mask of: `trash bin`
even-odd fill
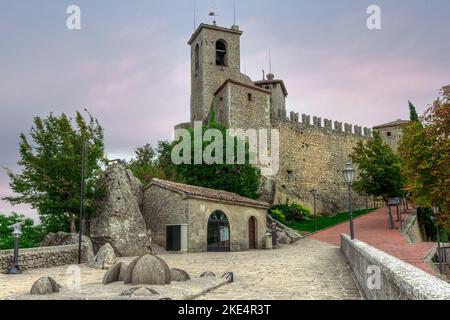
[[[273,249],[272,241],[272,237],[271,233],[266,233],[266,249]]]

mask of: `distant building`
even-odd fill
[[[373,130],[379,132],[382,139],[397,153],[398,148],[403,132],[403,127],[411,121],[398,119],[398,120],[384,124],[373,127]]]

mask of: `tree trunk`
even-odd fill
[[[74,217],[73,213],[69,213],[69,219],[70,229],[70,233],[77,233],[75,221],[75,215]]]

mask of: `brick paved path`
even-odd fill
[[[235,275],[235,282],[224,286],[205,295],[199,299],[218,299],[222,300],[243,299],[247,300],[278,299],[361,299],[349,266],[338,247],[311,239],[305,238],[293,245],[287,245],[275,250],[258,250],[242,252],[222,253],[164,254],[159,255],[172,267],[184,269],[191,275],[199,275],[205,271],[211,271],[220,276],[225,272],[233,271]],[[33,270],[17,276],[11,276],[0,274],[0,298],[22,294],[29,292],[33,282],[42,276],[52,276],[64,287],[67,281],[66,266],[52,268]],[[92,269],[81,265],[81,284],[100,283],[105,271]],[[120,258],[121,261],[129,262],[133,258]]]
[[[355,238],[371,245],[421,269],[427,272],[434,274],[433,270],[424,260],[427,254],[435,247],[435,243],[419,243],[413,244],[408,242],[406,238],[401,232],[399,228],[401,223],[395,222],[397,229],[388,229],[388,219],[387,208],[381,208],[374,212],[354,219],[355,234]],[[339,245],[340,240],[339,238],[341,233],[349,234],[349,224],[347,222],[328,229],[324,230],[312,235],[311,238],[335,245]],[[394,222],[396,219],[396,210],[394,207],[392,211],[394,218]],[[404,222],[409,214],[406,213],[401,215]]]

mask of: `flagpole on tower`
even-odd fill
[[[209,16],[212,17],[213,17],[213,25],[216,25],[217,24],[216,19],[217,16],[219,16],[216,12],[216,10],[215,3],[211,8],[209,12]]]

